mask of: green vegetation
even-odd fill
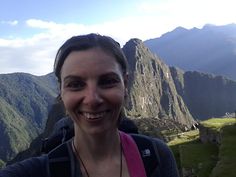
[[[0,97],[0,127],[2,130],[2,134],[4,135],[1,139],[1,143],[0,148],[1,150],[0,155],[1,159],[6,160],[12,158],[15,154],[24,149],[27,148],[31,140],[37,135],[36,130],[35,128],[30,128],[30,124],[23,118],[7,103]]]
[[[217,158],[218,150],[217,146],[212,144],[202,144],[199,139],[199,132],[198,130],[195,130],[191,131],[178,134],[178,136],[173,140],[168,143],[168,144],[172,150],[176,159],[177,164],[181,174],[184,173],[185,175],[189,174],[190,175],[196,175],[199,177],[207,177],[209,176],[211,171],[215,165],[216,163]]]
[[[54,90],[49,86],[48,82],[53,82],[53,78],[50,79],[51,75],[43,76],[34,76],[29,74],[21,73],[16,73],[12,74],[1,74],[0,77],[0,137],[1,141],[0,146],[0,159],[7,161],[11,159],[19,152],[27,148],[32,140],[34,138],[43,130],[47,120],[48,112],[54,102],[56,95],[56,89]]]
[[[176,138],[169,142],[168,143],[169,146],[171,146],[183,144],[189,142],[193,142],[191,141],[198,140],[199,138],[199,131],[197,130],[194,130],[186,132],[182,133],[179,133],[176,137]]]
[[[0,159],[0,169],[4,167],[5,166],[5,162]]]
[[[214,118],[201,122],[202,125],[210,129],[216,130],[221,132],[222,140],[220,146],[214,143],[208,143],[202,144],[199,138],[199,133],[197,130],[181,133],[176,136],[177,137],[168,143],[173,152],[177,162],[181,175],[189,176],[206,177],[220,177],[225,176],[230,177],[234,177],[236,173],[236,150],[235,152],[236,146],[236,129],[235,118]]]
[[[236,171],[236,147],[236,137],[235,139],[236,133],[236,124],[232,124],[234,125],[229,125],[222,128],[222,143],[219,150],[219,160],[215,168],[213,169],[211,177],[220,177],[224,176],[231,177],[235,177]]]
[[[228,125],[236,123],[236,118],[211,118],[213,119],[209,119],[205,121],[202,121],[201,124],[205,126],[203,127],[207,127],[218,131],[223,127],[227,125]]]
[[[198,130],[193,130],[195,131],[191,131],[182,133],[178,133],[177,136],[174,134],[172,136],[176,136],[175,137],[175,138],[169,142],[168,143],[168,147],[169,145],[175,157],[177,165],[179,170],[181,171],[182,166],[180,158],[180,146],[181,144],[185,144],[186,142],[186,144],[199,138],[199,134]],[[168,137],[170,137],[171,135],[168,132]]]
[[[216,165],[218,152],[218,148],[216,145],[212,144],[203,144],[198,141],[198,142],[188,144],[184,145],[181,145],[179,149],[180,151],[180,160],[182,168],[184,168],[185,173],[190,173],[198,176],[199,177],[208,177],[210,174],[214,166]]]

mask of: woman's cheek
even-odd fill
[[[73,94],[70,94],[64,93],[62,97],[63,102],[66,109],[68,112],[70,110],[75,106],[76,100],[75,98],[77,97],[73,96]]]
[[[124,100],[124,92],[120,91],[116,91],[118,92],[114,92],[109,95],[110,101],[114,103],[112,104],[120,105],[121,106],[123,104]]]

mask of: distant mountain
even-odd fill
[[[236,81],[230,80],[224,77],[220,76],[215,76],[211,74],[207,74],[194,71],[190,71],[184,72],[179,69],[174,67],[170,67],[171,74],[174,80],[177,90],[179,94],[183,99],[194,118],[202,120],[214,117],[221,117],[228,113],[234,113],[236,110]]]
[[[10,159],[16,155],[20,151],[28,147],[30,142],[42,131],[45,125],[51,105],[52,105],[56,96],[56,89],[49,83],[53,82],[53,78],[49,75],[39,77],[28,74],[22,73],[16,73],[12,74],[1,74],[0,77],[0,137],[1,141],[0,146],[0,158],[4,161]]]
[[[180,68],[186,71],[198,71],[207,73],[211,73],[217,75],[222,75],[234,80],[236,80],[236,24],[230,24],[222,26],[209,25],[205,25],[202,29],[194,28],[189,30],[181,27],[179,27],[170,32],[163,34],[161,37],[148,40],[144,42],[146,46],[150,48],[151,51],[155,53],[165,62],[170,66],[175,66]]]

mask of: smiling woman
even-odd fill
[[[37,157],[32,158],[8,167],[0,171],[0,177],[8,177],[12,176],[23,177],[36,177],[40,176],[49,177],[57,177],[61,176],[68,177],[99,177],[103,176],[122,177],[178,177],[175,161],[171,152],[167,146],[159,140],[141,135],[130,135],[118,130],[118,125],[122,118],[122,110],[124,106],[128,76],[127,64],[127,60],[118,43],[109,37],[96,34],[90,34],[86,35],[73,37],[67,40],[58,51],[55,61],[54,67],[54,71],[60,85],[60,97],[69,116],[73,122],[74,126],[74,137],[57,147],[47,154]],[[139,148],[146,146],[141,150]]]
[[[85,51],[71,52],[64,63],[61,72],[61,98],[68,113],[76,124],[75,130],[79,132],[75,134],[78,135],[82,138],[89,134],[88,131],[95,131],[91,136],[97,135],[105,131],[107,134],[102,134],[104,141],[106,136],[109,139],[116,134],[116,127],[121,107],[124,101],[125,88],[123,75],[119,65],[113,56],[105,52],[99,48],[93,48]],[[88,136],[84,141],[88,140]]]

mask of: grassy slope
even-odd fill
[[[236,175],[236,137],[235,139],[236,133],[236,124],[232,125],[229,125],[222,128],[222,143],[220,147],[219,154],[219,160],[212,172],[211,177],[220,177],[224,176],[231,177],[235,177]]]
[[[0,123],[0,130],[3,134],[1,138],[0,151],[0,157],[4,157],[7,158],[7,159],[1,159],[3,160],[7,160],[9,158],[11,158],[17,153],[22,150],[26,147],[28,147],[30,140],[34,137],[35,137],[37,132],[32,129],[29,128],[30,125],[26,121],[26,120],[21,117],[13,108],[0,97],[0,118],[1,116]]]
[[[57,84],[51,85],[48,83],[53,83],[55,79],[51,75],[41,76],[34,76],[29,74],[21,73],[15,73],[11,74],[0,74],[0,160],[7,161],[11,159],[19,152],[27,148],[32,140],[34,138],[43,130],[48,116],[48,112],[50,109],[56,95],[55,88],[52,87]]]
[[[218,149],[216,145],[208,144],[202,144],[199,140],[199,132],[196,130],[187,132],[184,133],[179,135],[177,138],[167,144],[172,148],[170,149],[172,149],[176,159],[178,166],[180,170],[180,173],[182,173],[182,168],[184,168],[185,174],[189,173],[193,175],[197,175],[199,177],[205,177],[209,176],[213,167],[215,166],[218,152]]]
[[[196,174],[199,177],[206,177],[210,175],[213,168],[216,164],[217,160],[218,150],[217,146],[212,144],[203,144],[199,142],[195,142],[197,143],[193,143],[181,146],[180,149],[180,154],[181,166],[188,170],[192,171],[192,174]]]
[[[235,140],[236,130],[236,126],[228,128],[227,124],[231,124],[235,122],[235,118],[216,119],[211,119],[207,121],[201,122],[205,126],[217,130],[222,130],[223,134],[222,135],[222,143],[218,152],[218,146],[214,144],[202,144],[199,140],[199,132],[195,130],[195,131],[186,132],[181,134],[179,134],[177,138],[169,142],[168,144],[172,149],[176,159],[179,169],[184,168],[186,174],[186,170],[191,174],[200,177],[220,177],[225,176],[230,177],[235,175],[235,169],[236,163],[234,159],[236,151],[235,152],[236,146]],[[217,164],[215,163],[219,160]],[[215,169],[212,171],[213,167]]]

